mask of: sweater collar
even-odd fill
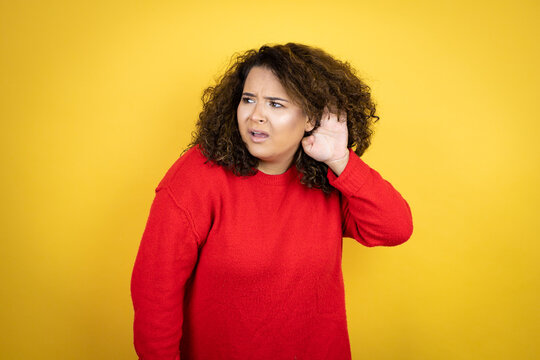
[[[253,181],[263,184],[274,185],[286,185],[290,183],[294,180],[299,176],[299,172],[297,170],[295,165],[293,163],[284,173],[275,175],[267,174],[257,169],[256,174],[252,177]]]

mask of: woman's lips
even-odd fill
[[[261,131],[253,130],[250,129],[248,132],[252,141],[258,143],[263,142],[270,136],[266,133]]]

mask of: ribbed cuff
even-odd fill
[[[350,196],[357,193],[359,189],[363,186],[367,179],[371,168],[350,148],[349,151],[349,160],[339,177],[328,167],[327,177],[330,184],[346,196]]]

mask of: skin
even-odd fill
[[[323,162],[338,176],[344,171],[349,159],[349,150],[347,147],[348,138],[347,119],[346,112],[341,112],[338,117],[335,111],[331,111],[325,107],[321,120],[321,124],[310,136],[303,138],[302,145],[306,154],[318,161]]]
[[[347,135],[346,116],[343,112],[339,117],[327,108],[321,120],[321,126],[314,131],[310,136],[304,138],[304,131],[310,131],[314,127],[299,104],[294,101],[271,70],[264,67],[252,67],[246,79],[243,90],[243,95],[237,109],[238,125],[241,137],[251,154],[259,159],[258,170],[268,174],[283,174],[292,164],[294,155],[301,143],[306,154],[317,160],[325,163],[339,176],[344,169],[349,159],[349,151],[347,147]],[[258,143],[253,141],[249,132],[250,128],[266,132],[270,135],[265,141]]]

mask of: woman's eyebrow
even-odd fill
[[[278,100],[288,102],[288,100],[282,98],[276,97],[264,97],[265,99],[272,100]],[[245,92],[244,91],[243,95],[254,97],[256,97],[253,93]]]

